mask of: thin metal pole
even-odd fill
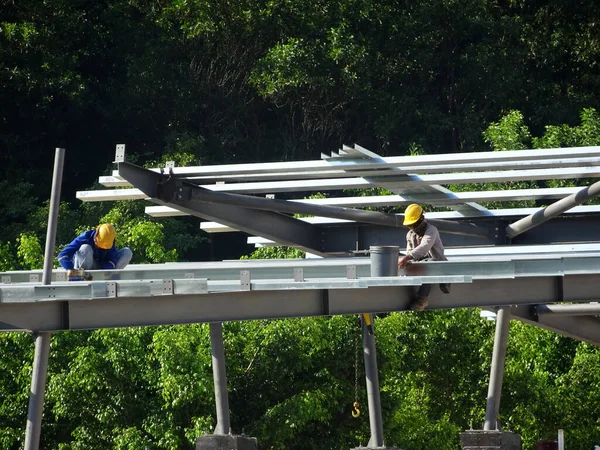
[[[559,429],[558,432],[558,450],[564,450],[564,431],[563,429]]]
[[[368,405],[371,436],[367,447],[383,447],[383,425],[382,418],[378,372],[375,342],[375,335],[371,333],[367,326],[366,322],[363,318],[362,325],[364,358],[366,382]]]
[[[222,329],[222,323],[218,322],[216,323],[210,323],[210,331],[212,360],[213,376],[215,392],[215,398],[217,418],[217,423],[213,434],[222,435],[230,434],[230,418],[228,396],[225,358]]]
[[[28,416],[26,428],[24,450],[38,450],[40,440],[48,362],[51,337],[51,333],[47,332],[34,333],[35,347],[32,378],[28,409]],[[51,285],[51,279],[53,263],[57,224],[58,219],[65,150],[61,148],[56,148],[50,204],[45,249],[42,285]]]
[[[498,418],[499,412],[506,352],[511,313],[509,307],[503,307],[498,310],[497,315],[492,360],[490,374],[490,381],[488,390],[484,428],[486,431],[498,429]]]
[[[579,205],[592,198],[600,195],[600,181],[599,181],[572,194],[556,202],[549,206],[538,211],[511,224],[506,227],[506,232],[509,237],[514,237],[561,214],[566,211],[574,207]]]

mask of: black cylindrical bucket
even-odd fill
[[[370,246],[371,276],[375,277],[384,276],[398,276],[398,266],[399,246]]]

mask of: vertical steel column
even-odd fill
[[[497,314],[495,334],[490,376],[490,381],[488,390],[484,428],[485,431],[494,430],[498,429],[498,419],[505,362],[506,351],[509,329],[511,315],[509,307],[503,307],[498,310]]]
[[[228,396],[225,358],[222,329],[222,323],[210,323],[210,332],[212,359],[213,377],[214,381],[217,422],[214,433],[218,435],[227,435],[230,431],[230,418]]]
[[[372,318],[370,314],[363,314],[362,319],[363,347],[368,404],[371,436],[368,445],[370,447],[383,447],[384,443],[379,381],[375,340]],[[371,277],[388,276],[397,276],[398,272],[398,268],[397,264],[399,252],[399,247],[395,246],[375,246],[370,248],[371,272]]]
[[[26,428],[24,450],[38,450],[40,440],[45,390],[51,334],[48,332],[34,333],[35,341],[35,349],[31,387],[28,408],[28,416]],[[56,148],[47,232],[46,238],[42,284],[47,286],[51,283],[56,233],[59,210],[60,198],[65,150],[61,148]]]
[[[370,426],[371,436],[368,445],[370,447],[383,447],[383,429],[378,372],[375,342],[375,335],[369,332],[366,322],[363,317],[362,325],[365,372]]]

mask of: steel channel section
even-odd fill
[[[364,180],[370,184],[386,188],[397,194],[405,194],[409,199],[412,194],[444,195],[450,198],[454,195],[450,190],[439,185],[424,185],[423,183],[411,188],[407,193],[405,189],[395,187],[384,180],[380,175],[374,174],[367,177],[363,176]],[[394,182],[398,181],[415,182],[419,183],[422,179],[419,175],[407,174],[402,169],[395,167],[386,169],[385,173],[391,175]],[[464,212],[485,214],[485,208],[475,203],[459,203],[457,204],[450,204],[450,208],[457,211],[462,214]],[[355,145],[354,150],[357,152],[352,152],[347,155],[352,156],[356,153],[373,161],[381,163],[385,163],[381,156],[359,146]],[[344,146],[342,150],[350,150],[350,148]]]
[[[174,168],[174,173],[179,176],[213,176],[296,172],[300,164],[305,172],[314,172],[329,171],[336,168],[345,170],[378,169],[389,167],[410,167],[427,164],[448,165],[450,172],[457,164],[488,163],[486,164],[506,163],[510,166],[514,162],[524,161],[537,162],[552,159],[569,160],[573,158],[588,158],[600,156],[600,147],[596,146],[589,147],[579,147],[548,149],[520,150],[500,152],[484,152],[454,153],[431,155],[403,156],[382,157],[383,162],[375,162],[370,159],[360,160],[356,159],[348,161],[341,158],[329,158],[325,161],[319,160],[238,164],[180,167]],[[118,176],[119,172],[114,170],[113,175]],[[151,170],[160,172],[159,167]]]
[[[563,179],[600,177],[600,169],[596,167],[577,167],[575,168],[524,170],[510,170],[490,172],[467,172],[423,175],[407,179],[404,174],[385,177],[369,177],[370,182],[362,178],[311,179],[305,180],[216,184],[201,185],[201,187],[220,192],[266,194],[284,192],[301,192],[367,188],[376,185],[385,186],[389,189],[410,189],[417,186],[499,182],[534,180]],[[146,198],[148,192],[139,188],[126,189],[87,191],[78,191],[75,196],[82,201],[96,201],[138,199]],[[128,180],[132,185],[137,186],[137,184]],[[122,175],[127,178],[121,168]]]
[[[102,298],[84,301],[69,300],[69,329],[94,329],[98,328],[215,322],[329,315],[344,315],[368,312],[383,312],[402,311],[407,309],[416,288],[412,286],[379,286],[366,288],[347,289],[287,289],[283,291],[255,291],[161,296]],[[461,307],[480,307],[489,308],[497,306],[546,304],[556,302],[558,297],[555,277],[531,277],[475,280],[471,283],[454,284],[451,294],[442,295],[433,289],[429,304],[429,309],[443,309]],[[67,329],[62,316],[61,301],[54,300],[36,302],[0,303],[1,330],[5,331],[18,330],[55,331]],[[600,274],[566,275],[564,279],[564,298],[571,302],[590,301],[596,297],[595,287],[600,281]],[[600,345],[600,327],[594,327],[567,329],[568,335],[576,335],[580,339]],[[554,331],[561,332],[558,324]],[[576,319],[571,316],[563,319]]]
[[[8,272],[0,273],[4,277],[10,277],[11,283],[0,284],[0,300],[5,301],[10,298],[47,298],[51,295],[65,299],[85,298],[91,295],[98,297],[106,290],[106,282],[118,281],[122,290],[137,288],[157,292],[161,289],[160,281],[164,279],[174,279],[176,293],[187,293],[192,289],[204,291],[208,289],[206,280],[238,280],[241,269],[251,271],[252,280],[292,280],[294,268],[302,268],[305,279],[317,279],[337,278],[346,283],[353,283],[346,279],[346,266],[355,266],[359,278],[370,277],[370,259],[364,257],[282,260],[257,260],[185,263],[172,263],[149,265],[131,265],[121,270],[95,270],[89,271],[93,278],[93,282],[63,283],[46,286],[28,282],[31,275],[38,274],[40,271]],[[414,276],[448,276],[469,274],[472,278],[490,278],[524,276],[549,276],[600,273],[600,251],[577,252],[578,247],[560,246],[562,253],[519,254],[519,248],[514,248],[514,254],[494,254],[499,247],[490,247],[487,256],[484,249],[478,248],[479,255],[454,255],[446,262],[423,262],[413,264],[400,274]],[[53,272],[53,281],[64,276],[64,270],[58,269]],[[19,289],[29,289],[25,294],[19,294]],[[96,295],[89,290],[91,286],[98,291]]]

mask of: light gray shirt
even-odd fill
[[[417,261],[427,257],[438,261],[448,261],[444,254],[444,248],[438,231],[436,227],[428,223],[423,236],[420,236],[412,230],[409,230],[406,236],[407,241],[406,254],[413,260]]]

